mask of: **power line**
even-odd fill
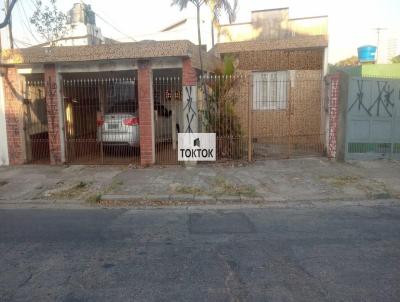
[[[137,41],[136,39],[122,32],[117,28],[113,25],[111,24],[99,15],[96,12],[95,14],[96,16],[111,27],[118,32],[123,35],[129,38],[135,42]]]
[[[25,10],[21,2],[18,4],[20,4],[18,8],[21,13],[21,8],[25,19],[28,23],[24,23],[26,22],[23,20],[22,21],[24,25],[33,38],[37,43],[41,43],[40,42],[36,37],[33,32],[31,27],[29,23],[30,23]]]
[[[127,37],[135,42],[137,41],[136,39],[124,33],[112,24],[99,15],[98,13],[94,12],[95,15],[105,23],[124,36]],[[81,1],[82,4],[86,5],[82,0]]]
[[[22,48],[18,46],[16,42],[17,42],[29,47],[32,46],[33,46],[33,44],[25,42],[21,40],[14,38],[14,43],[17,47],[18,48]]]

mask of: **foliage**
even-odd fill
[[[216,75],[208,78],[205,82],[208,98],[208,108],[201,111],[201,121],[208,133],[216,133],[218,156],[224,158],[224,157],[235,158],[241,158],[243,154],[242,141],[242,131],[238,116],[235,110],[235,106],[237,101],[237,96],[235,92],[242,79],[238,77],[219,73],[219,71],[216,71]],[[201,92],[204,93],[202,88]]]
[[[233,0],[235,4],[231,5],[229,0],[172,0],[171,5],[174,6],[178,6],[180,10],[185,9],[190,2],[196,7],[197,13],[197,26],[198,36],[199,56],[201,68],[201,72],[203,73],[203,59],[201,53],[201,47],[202,43],[200,25],[200,9],[203,5],[207,5],[211,9],[214,21],[218,20],[223,12],[227,13],[227,14],[231,23],[236,19],[237,0]]]
[[[357,56],[353,56],[348,58],[347,58],[340,61],[335,64],[335,66],[340,67],[353,66],[357,66],[359,65],[359,61]]]
[[[400,55],[398,55],[394,57],[391,59],[392,64],[393,63],[400,63]]]
[[[223,59],[223,65],[224,71],[222,72],[226,75],[233,75],[234,73],[234,60],[235,60],[234,56],[230,55],[225,55]]]
[[[56,0],[49,0],[49,4],[45,4],[40,0],[36,0],[35,5],[36,9],[29,21],[35,26],[37,32],[48,42],[52,44],[58,39],[62,37],[66,33],[67,29],[66,24],[66,16],[63,12],[59,11],[56,4]]]

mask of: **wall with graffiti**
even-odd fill
[[[400,80],[395,80],[353,77],[349,79],[349,85],[346,117],[347,115],[346,128],[346,159],[377,158],[396,158],[400,157]]]

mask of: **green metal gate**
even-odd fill
[[[349,79],[349,90],[347,104],[346,139],[346,149],[345,156],[347,160],[356,159],[395,158],[400,158],[400,80],[395,80],[372,78],[353,77]]]

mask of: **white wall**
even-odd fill
[[[9,165],[8,150],[7,135],[6,131],[5,110],[5,100],[4,95],[3,78],[4,77],[0,76],[0,166],[3,165]]]

